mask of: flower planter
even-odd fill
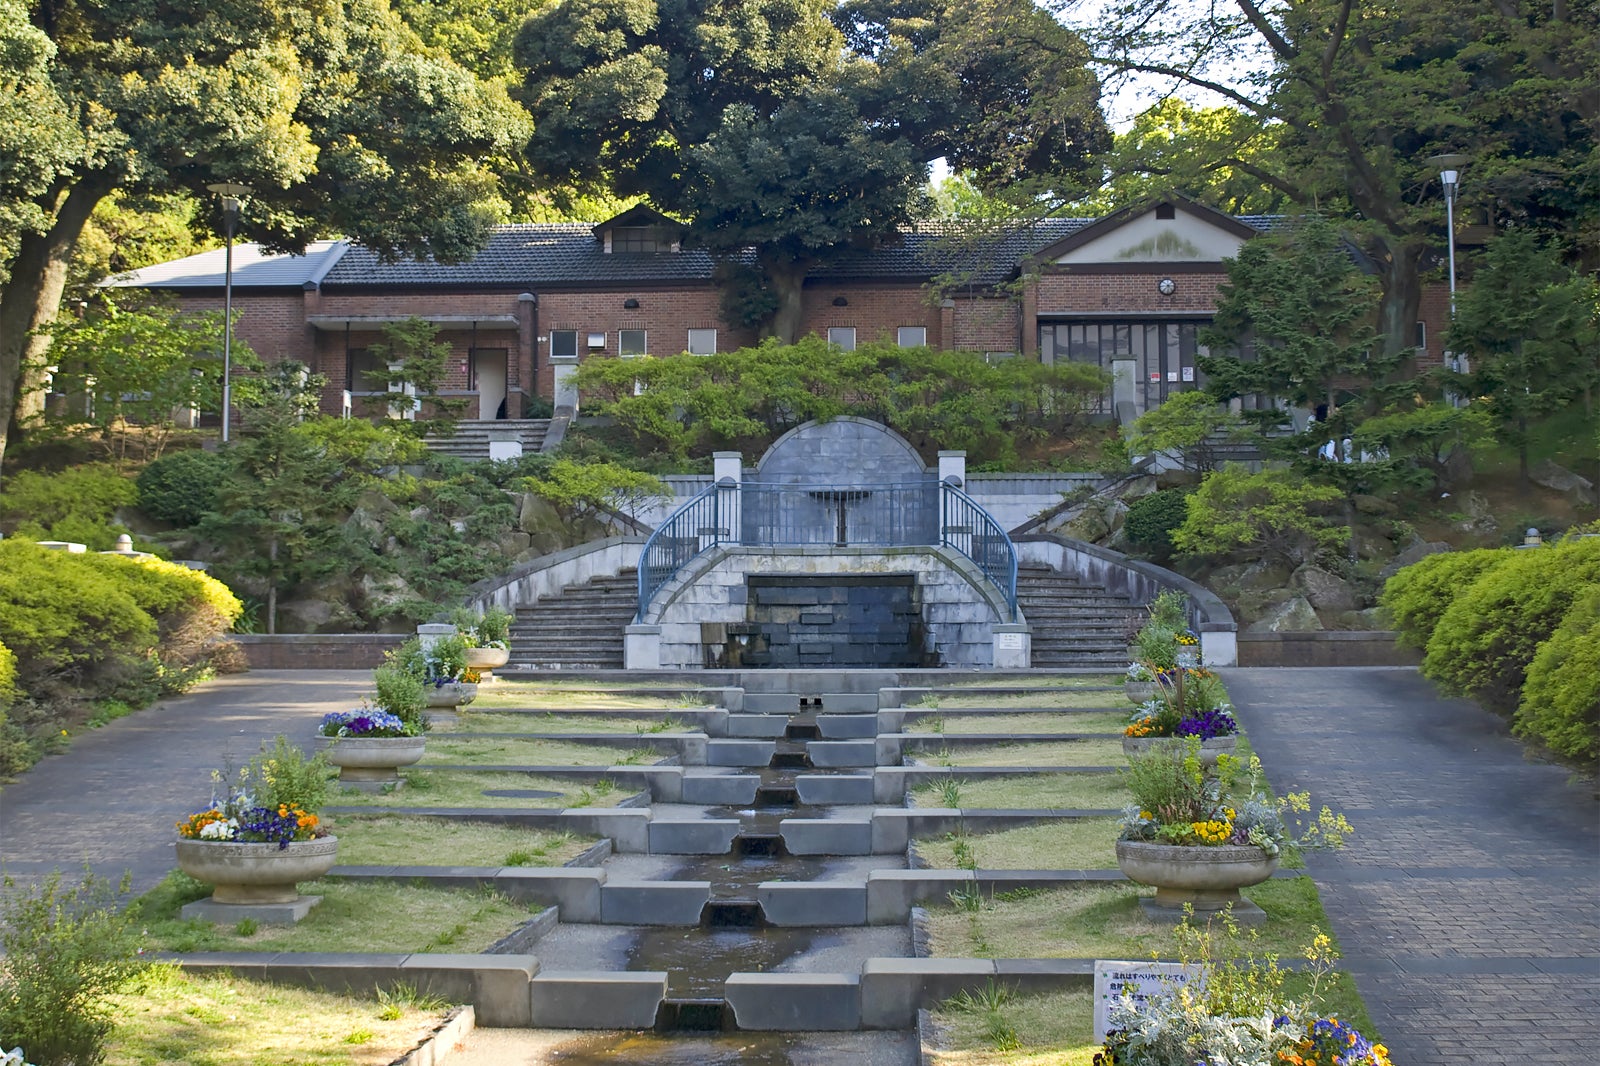
[[[509,649],[490,647],[476,647],[467,649],[467,666],[471,669],[483,671],[505,666],[509,660]]]
[[[1141,737],[1123,736],[1123,750],[1127,756],[1140,755],[1155,751],[1168,751],[1180,754],[1185,748],[1185,737]],[[1201,765],[1208,768],[1215,768],[1220,754],[1235,754],[1237,750],[1237,735],[1210,738],[1202,741],[1199,756]]]
[[[1278,856],[1267,856],[1260,847],[1250,845],[1192,846],[1121,840],[1115,844],[1119,868],[1131,880],[1158,889],[1146,909],[1181,917],[1186,904],[1197,913],[1215,912],[1231,906],[1237,911],[1246,904],[1237,890],[1269,880],[1278,865]]]
[[[338,840],[334,835],[318,839],[292,842],[284,849],[275,843],[250,843],[193,839],[180,839],[175,843],[178,867],[195,879],[213,885],[212,902],[219,904],[241,905],[292,904],[301,901],[296,883],[315,880],[326,874],[335,864]]]
[[[1158,688],[1157,681],[1140,681],[1126,680],[1124,684],[1124,692],[1127,699],[1136,704],[1141,704],[1155,697]]]
[[[393,785],[401,781],[396,769],[417,763],[425,754],[425,737],[329,737],[326,749],[330,764],[340,767],[340,783],[357,787],[376,787]]]
[[[428,708],[452,711],[459,706],[471,703],[476,697],[478,688],[476,684],[461,682],[452,682],[436,686],[431,684],[425,685]]]

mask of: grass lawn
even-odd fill
[[[1114,691],[1072,691],[1007,694],[1003,693],[929,696],[909,707],[954,709],[991,707],[1027,709],[1082,708],[1102,709],[1127,707],[1130,712],[1133,708],[1119,687]]]
[[[500,825],[389,814],[341,815],[329,819],[330,827],[339,840],[339,865],[374,865],[528,866],[539,867],[559,866],[582,853],[594,840],[572,834]]]
[[[1121,741],[1120,737],[1077,741],[1052,741],[1006,744],[963,746],[919,753],[915,757],[922,765],[957,766],[1037,766],[1041,767],[1070,766],[1121,766],[1126,763]]]
[[[218,973],[186,973],[171,965],[157,965],[142,975],[134,985],[113,999],[117,1014],[105,1061],[120,1066],[165,1066],[173,1063],[206,1066],[383,1066],[413,1047],[445,1014],[449,1005],[399,988],[376,1000],[269,984]]]
[[[1121,684],[1123,679],[1121,675],[1108,673],[1103,675],[1028,677],[1025,682],[1010,682],[990,680],[982,680],[955,683],[941,688],[983,688],[1004,687],[1049,688],[1090,688]]]
[[[665,753],[649,746],[647,739],[633,748],[592,745],[562,741],[503,738],[484,738],[467,735],[440,734],[430,738],[424,766],[457,765],[524,765],[608,767],[614,765],[636,765],[652,763],[663,757]]]
[[[706,699],[692,696],[676,698],[634,693],[625,688],[609,689],[591,684],[567,687],[551,682],[519,682],[497,681],[491,684],[480,686],[476,700],[468,706],[475,710],[506,708],[528,708],[558,711],[571,708],[638,709],[670,711],[678,708],[708,706]]]
[[[1046,869],[1051,870],[1116,869],[1115,842],[1121,830],[1121,819],[1109,817],[1034,824],[994,833],[953,835],[916,841],[919,854],[931,868],[956,869],[971,864],[982,869]]]
[[[137,912],[148,937],[146,949],[187,953],[219,951],[371,953],[478,953],[516,929],[532,916],[528,907],[485,892],[442,889],[383,882],[344,882],[334,879],[304,883],[301,893],[324,897],[305,919],[291,926],[240,924],[226,928],[201,920],[182,921],[178,913],[181,905],[210,895],[210,887],[173,870],[160,884],[131,905]]]
[[[905,731],[913,733],[941,733],[949,735],[1035,733],[1111,733],[1122,734],[1131,715],[1119,712],[1021,713],[985,715],[937,715],[924,717],[907,726]]]
[[[926,785],[915,789],[912,794],[917,807],[940,807],[955,806],[970,809],[1119,809],[1133,801],[1117,774],[1072,774],[1068,775],[1029,775],[978,781],[956,781]],[[960,802],[952,804],[945,802],[953,797]]]
[[[465,710],[448,735],[479,733],[573,733],[646,734],[674,731],[687,731],[690,727],[666,711],[660,719],[631,719],[546,712],[541,714],[481,713]],[[435,733],[435,740],[448,734]]]
[[[329,804],[341,806],[368,806],[393,809],[425,807],[543,808],[558,809],[576,807],[614,807],[636,793],[599,778],[588,782],[555,779],[520,773],[451,771],[410,768],[402,771],[407,785],[392,792],[372,793],[353,790],[335,791]],[[541,791],[558,793],[550,797],[501,797],[484,795],[486,791]]]

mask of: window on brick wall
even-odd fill
[[[624,357],[641,356],[647,353],[647,330],[631,330],[625,329],[619,331],[619,354]]]
[[[854,351],[856,347],[856,330],[852,327],[833,327],[828,329],[827,336],[828,343],[845,351]]]
[[[387,362],[381,361],[366,348],[355,348],[347,350],[347,365],[346,388],[353,393],[377,394],[386,392],[390,380]]]
[[[552,330],[549,335],[550,353],[551,357],[576,357],[578,353],[578,330]]]
[[[671,251],[671,245],[662,239],[661,233],[656,229],[649,227],[615,227],[611,233],[611,248],[614,253],[652,253]]]
[[[919,326],[903,326],[898,328],[897,335],[897,342],[900,347],[922,347],[927,345],[926,328]]]
[[[717,329],[690,329],[688,331],[686,352],[695,355],[712,355],[717,353]]]

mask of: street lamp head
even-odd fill
[[[1470,161],[1470,157],[1464,154],[1456,153],[1448,153],[1428,157],[1426,162],[1439,170],[1442,183],[1446,188],[1447,192],[1453,190],[1457,184],[1459,176],[1458,169]]]
[[[225,197],[231,197],[235,198],[245,196],[254,191],[252,187],[244,184],[225,182],[209,184],[207,190],[220,194]]]

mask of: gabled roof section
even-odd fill
[[[236,289],[302,289],[309,283],[314,285],[334,266],[349,247],[348,242],[339,239],[310,242],[304,255],[265,252],[259,244],[236,244],[233,249],[232,285]],[[171,290],[220,289],[225,285],[226,248],[220,248],[179,259],[134,270],[107,280],[105,287]]]
[[[1241,243],[1267,229],[1217,210],[1184,195],[1173,193],[1113,212],[1040,249],[1033,257],[1041,263],[1098,263],[1139,261],[1172,262],[1207,262],[1229,257]],[[1171,219],[1160,218],[1163,206],[1171,210]]]
[[[647,204],[638,204],[609,219],[594,224],[592,231],[597,240],[603,240],[605,232],[620,227],[630,228],[637,227],[655,228],[673,234],[675,239],[685,228],[684,224],[666,216]]]

